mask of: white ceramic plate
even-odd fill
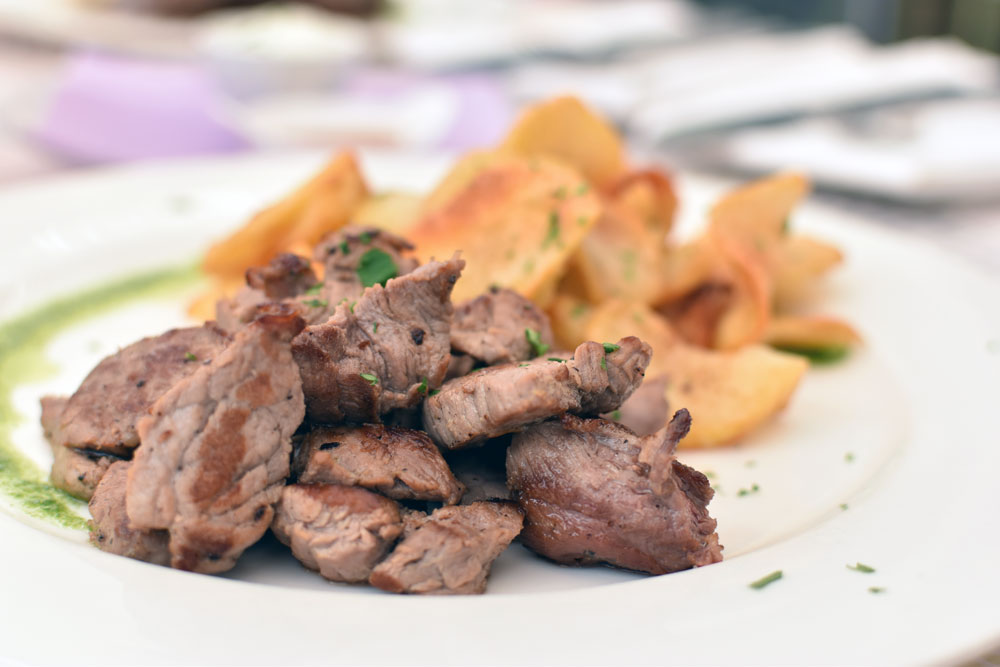
[[[212,577],[179,572],[105,554],[85,544],[83,535],[26,518],[10,505],[0,518],[0,663],[218,663],[591,664],[910,664],[955,661],[984,653],[1000,640],[1000,549],[996,402],[1000,394],[1000,285],[933,248],[808,205],[795,216],[796,228],[833,240],[845,250],[848,265],[828,283],[823,309],[848,317],[866,335],[867,347],[841,365],[812,370],[784,415],[739,447],[712,452],[685,452],[681,459],[713,473],[720,491],[712,505],[727,558],[722,564],[661,577],[644,577],[603,568],[571,570],[540,561],[515,544],[496,564],[486,596],[447,598],[394,597],[364,588],[329,584],[298,566],[278,545],[268,541],[251,549],[230,576]],[[193,259],[207,243],[309,175],[324,159],[316,155],[287,155],[190,162],[98,172],[0,191],[0,319],[7,319],[53,297],[121,276]],[[13,434],[18,447],[44,467],[50,460],[37,423],[37,397],[48,391],[70,392],[99,357],[132,340],[182,322],[185,293],[127,306],[68,329],[47,346],[60,370],[43,382],[16,388],[14,403],[27,419]],[[443,159],[366,154],[364,162],[376,188],[427,188],[449,163]],[[725,184],[681,177],[684,224],[696,223]],[[779,568],[785,577],[760,591],[747,584]],[[860,561],[877,569],[865,575],[844,566]]]

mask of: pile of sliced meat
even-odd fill
[[[146,338],[101,361],[72,396],[42,399],[42,426],[54,452],[53,484],[90,502],[93,543],[105,551],[203,574],[225,572],[270,529],[303,565],[331,581],[369,584],[394,593],[449,594],[483,593],[493,561],[517,538],[539,555],[563,564],[606,564],[656,575],[720,561],[721,549],[707,506],[713,494],[705,476],[675,460],[675,448],[691,424],[686,411],[679,411],[668,424],[662,377],[646,390],[639,389],[652,351],[635,336],[615,342],[585,342],[572,351],[553,351],[548,317],[527,299],[499,287],[454,308],[449,296],[465,265],[459,258],[418,265],[407,241],[378,230],[349,227],[322,240],[311,260],[286,254],[247,272],[247,286],[218,305],[217,322]]]

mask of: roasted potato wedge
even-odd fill
[[[575,168],[592,184],[601,189],[611,188],[626,172],[625,149],[621,138],[614,128],[575,97],[566,96],[543,102],[527,109],[518,120],[500,146],[501,150],[524,156],[547,156],[562,161]]]
[[[842,262],[843,256],[839,249],[827,243],[802,235],[793,235],[785,238],[777,248],[774,271],[774,291],[775,307],[780,310],[793,306],[803,301],[822,276]]]
[[[352,153],[344,152],[339,154],[311,179],[281,201],[256,214],[248,223],[227,238],[213,245],[203,259],[203,268],[208,274],[226,278],[241,276],[250,267],[266,264],[274,255],[300,245],[311,247],[325,234],[346,224],[355,209],[367,195],[367,187]]]
[[[664,236],[671,230],[677,209],[678,202],[672,182],[665,172],[655,167],[626,172],[610,189],[606,198],[618,207],[638,218],[652,231]]]
[[[646,373],[648,377],[668,376],[666,396],[672,410],[686,408],[692,413],[692,430],[682,442],[682,447],[710,447],[732,443],[751,432],[777,413],[786,405],[809,364],[801,357],[782,353],[760,345],[748,346],[733,352],[706,350],[683,342],[664,317],[642,304],[608,301],[591,314],[586,329],[586,338],[593,340],[611,340],[622,331],[629,331],[651,344],[654,354]]]
[[[353,220],[356,225],[375,227],[403,237],[407,236],[409,230],[420,218],[424,204],[424,198],[413,194],[398,192],[391,192],[372,196],[365,200],[354,213]]]
[[[518,158],[490,166],[481,171],[443,208],[426,213],[411,229],[409,236],[422,260],[438,257],[449,257],[458,250],[468,263],[461,280],[456,284],[453,299],[457,301],[477,296],[494,284],[513,288],[544,307],[555,294],[555,288],[566,267],[567,259],[576,249],[600,216],[602,208],[599,198],[588,189],[580,187],[584,181],[578,172],[557,162],[543,158]]]

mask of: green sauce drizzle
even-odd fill
[[[11,438],[12,429],[25,419],[13,407],[12,394],[17,385],[43,380],[56,372],[57,368],[45,354],[46,347],[59,332],[70,326],[136,300],[168,296],[195,283],[202,276],[196,266],[187,265],[133,276],[58,299],[0,325],[0,492],[29,516],[48,520],[70,529],[87,530],[87,521],[77,513],[86,504],[49,484],[47,472],[42,470],[16,447]]]

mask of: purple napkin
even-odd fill
[[[70,159],[86,163],[99,163],[237,151],[248,147],[249,142],[215,117],[221,101],[212,80],[195,64],[122,58],[94,53],[85,53],[70,58],[35,135],[46,146]]]

